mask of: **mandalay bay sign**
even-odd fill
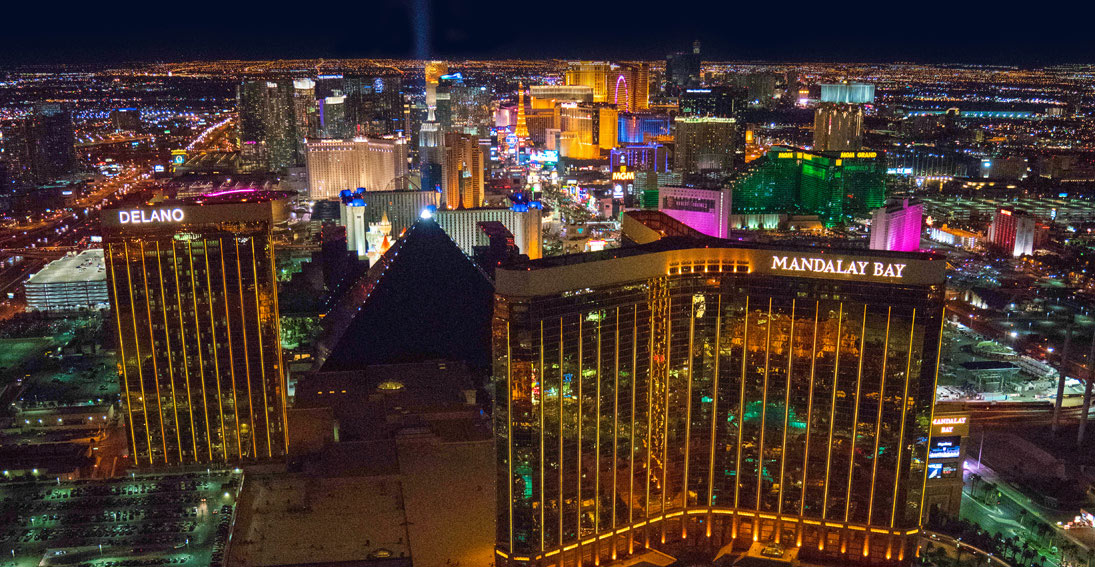
[[[772,256],[772,263],[770,269],[774,271],[801,272],[816,274],[830,274],[852,276],[879,277],[899,279],[904,277],[903,273],[908,264],[900,263],[838,259],[814,257],[786,256]]]

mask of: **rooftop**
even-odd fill
[[[73,283],[105,281],[106,277],[103,249],[89,249],[74,255],[68,255],[52,262],[29,279],[27,285],[40,285],[62,283]]]
[[[514,264],[504,268],[512,270],[532,270],[587,263],[654,253],[702,248],[715,248],[761,250],[776,250],[787,253],[838,254],[907,260],[941,260],[945,257],[941,253],[927,252],[905,252],[874,250],[866,251],[860,248],[843,248],[828,246],[791,245],[779,243],[762,243],[706,237],[668,236],[652,242],[634,246],[610,249],[600,251],[547,257]]]

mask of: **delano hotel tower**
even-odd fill
[[[498,270],[493,328],[499,484],[496,559],[504,565],[597,565],[647,549],[742,550],[769,542],[809,560],[834,564],[895,565],[910,561],[922,520],[927,448],[943,316],[944,260],[929,254],[807,248],[781,248],[711,239],[665,238],[649,244],[595,253],[541,259]]]
[[[211,195],[184,202],[171,202],[102,212],[108,288],[118,340],[117,357],[133,463],[146,466],[249,461],[285,455],[287,443],[285,423],[286,394],[281,352],[271,227],[285,216],[283,201],[265,199],[259,192]]]

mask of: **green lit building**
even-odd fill
[[[501,567],[598,565],[653,549],[669,552],[745,550],[755,541],[796,549],[804,562],[831,565],[907,565],[913,558],[925,509],[926,467],[943,312],[944,258],[931,254],[776,247],[722,240],[667,237],[646,244],[586,254],[541,259],[497,270],[493,335],[498,471],[497,564]]]
[[[818,215],[828,224],[835,224],[849,217],[864,216],[885,203],[885,167],[883,154],[873,151],[816,152],[781,146],[775,146],[759,162],[733,182],[733,214],[780,213],[793,212]]]

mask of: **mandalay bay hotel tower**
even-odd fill
[[[271,233],[274,224],[286,218],[285,203],[259,191],[236,191],[132,208],[103,210],[103,228],[107,278],[117,341],[117,356],[129,442],[134,464],[140,467],[252,461],[285,455],[287,446],[285,378],[282,361]]]
[[[671,237],[632,247],[529,261],[497,270],[493,344],[499,482],[496,553],[500,565],[597,565],[650,550],[752,553],[760,545],[762,555],[791,555],[818,564],[900,565],[911,561],[924,512],[925,465],[943,316],[944,259],[934,254],[782,247],[711,239]]]

